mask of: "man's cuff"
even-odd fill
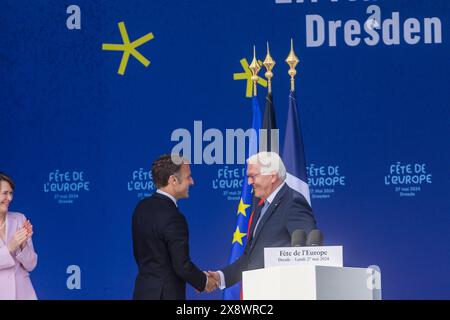
[[[219,289],[222,290],[226,288],[225,278],[223,272],[219,270],[220,271],[217,271],[219,275],[220,279],[220,282]]]

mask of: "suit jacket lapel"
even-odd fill
[[[287,184],[285,184],[280,190],[270,205],[259,224],[256,233],[252,242],[252,247],[254,247],[254,245],[265,224],[265,223],[276,210],[278,206],[285,194],[287,190]],[[252,225],[252,235],[253,233],[254,228]],[[256,225],[256,220],[252,223]]]

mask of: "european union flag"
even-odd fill
[[[242,194],[237,211],[236,228],[233,235],[232,246],[228,263],[231,264],[239,258],[243,254],[247,239],[248,227],[249,219],[251,215],[252,205],[252,187],[248,183],[246,176],[244,176]],[[249,148],[249,152],[248,156],[252,156],[258,152],[258,136],[261,125],[261,113],[257,97],[253,97],[252,101],[253,113],[252,128],[254,129],[250,137]],[[223,298],[226,300],[240,300],[241,284],[240,282],[224,290],[224,294]]]
[[[290,187],[303,195],[311,206],[309,187],[307,183],[306,164],[303,141],[295,94],[292,90],[289,96],[289,107],[287,119],[284,145],[282,159],[285,165],[287,173],[286,182]]]

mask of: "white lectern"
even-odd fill
[[[243,272],[243,300],[343,300],[377,300],[381,299],[381,275],[377,270],[369,268],[356,268],[329,266],[308,265],[301,265],[297,266],[278,266]]]

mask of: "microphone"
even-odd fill
[[[318,229],[314,229],[312,230],[311,230],[307,237],[306,246],[322,246],[323,242],[323,236],[322,232]]]
[[[291,240],[291,246],[294,247],[305,246],[306,240],[306,233],[305,231],[301,229],[297,229],[292,233]]]

